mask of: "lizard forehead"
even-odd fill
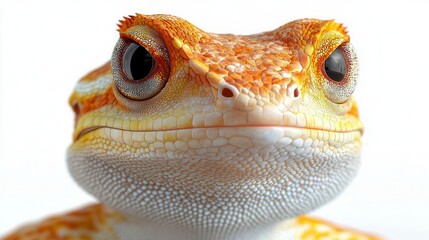
[[[136,26],[146,25],[158,32],[164,40],[170,55],[178,55],[182,58],[189,60],[191,77],[201,84],[218,88],[220,78],[233,85],[240,90],[244,88],[249,90],[253,93],[264,97],[268,96],[273,86],[294,82],[303,87],[306,79],[305,74],[312,60],[313,51],[317,46],[317,40],[322,32],[335,30],[343,34],[348,39],[345,28],[341,25],[329,20],[306,19],[298,20],[288,23],[272,31],[251,35],[240,35],[207,33],[181,18],[169,15],[142,15],[138,14],[120,21],[119,28],[120,35],[136,40],[128,31]]]

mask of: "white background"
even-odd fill
[[[23,223],[80,206],[95,200],[80,189],[70,178],[65,165],[65,149],[71,142],[73,115],[67,104],[67,100],[76,81],[84,74],[108,60],[118,36],[115,25],[122,16],[135,13],[168,13],[180,16],[209,32],[245,34],[271,30],[291,20],[307,17],[337,20],[346,24],[361,62],[361,72],[356,97],[359,103],[361,115],[366,127],[362,158],[362,165],[359,175],[346,191],[334,201],[318,210],[312,214],[335,222],[376,233],[391,239],[424,239],[428,233],[429,199],[428,93],[429,89],[428,8],[424,1],[354,1],[269,1],[175,1],[94,1],[0,0],[0,235]]]

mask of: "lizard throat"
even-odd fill
[[[238,232],[249,232],[253,229],[273,225],[284,219],[290,219],[308,212],[329,201],[342,191],[355,175],[359,164],[360,140],[360,131],[339,132],[290,127],[254,126],[235,127],[179,129],[157,131],[132,131],[103,127],[91,129],[73,143],[68,152],[68,163],[71,174],[82,187],[107,205],[132,218],[144,223],[150,222],[158,226],[172,225],[189,232],[200,232],[204,234],[225,232],[228,226],[233,226]],[[328,189],[321,194],[319,189]]]

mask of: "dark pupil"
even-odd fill
[[[332,80],[336,82],[341,82],[343,79],[346,73],[346,61],[343,54],[341,50],[337,48],[325,61],[324,66],[325,72],[328,77]]]
[[[128,47],[123,57],[123,65],[124,71],[127,76],[129,80],[139,80],[144,78],[148,76],[151,72],[153,67],[154,61],[153,57],[150,54],[145,48],[135,43],[131,43]]]

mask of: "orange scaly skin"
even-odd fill
[[[167,15],[138,15],[122,20],[119,27],[120,39],[113,53],[111,61],[89,74],[79,81],[70,99],[70,103],[76,115],[74,140],[68,152],[69,171],[81,186],[99,199],[101,203],[25,226],[3,238],[7,240],[18,239],[227,239],[265,240],[296,239],[379,239],[373,236],[347,229],[303,215],[327,202],[341,192],[355,174],[359,163],[360,139],[363,130],[356,103],[351,96],[357,80],[357,60],[344,27],[332,21],[309,19],[293,21],[273,31],[247,36],[206,33],[182,19]],[[127,59],[136,59],[133,47],[147,51],[156,64],[139,80],[133,80],[136,68],[128,65]],[[346,64],[346,71],[341,80],[332,80],[324,69],[325,63],[335,49],[340,49]],[[146,67],[140,60],[138,68]]]
[[[101,204],[96,204],[65,214],[49,218],[38,223],[21,228],[15,233],[3,238],[6,240],[59,239],[63,240],[74,239],[84,240],[101,239],[119,239],[112,230],[112,225],[116,222],[121,222],[123,217],[118,214],[106,208]],[[292,222],[284,223],[287,228],[294,227],[299,233],[296,239],[311,240],[324,239],[337,240],[378,240],[380,238],[337,226],[333,224],[317,219],[306,216],[298,218]]]

